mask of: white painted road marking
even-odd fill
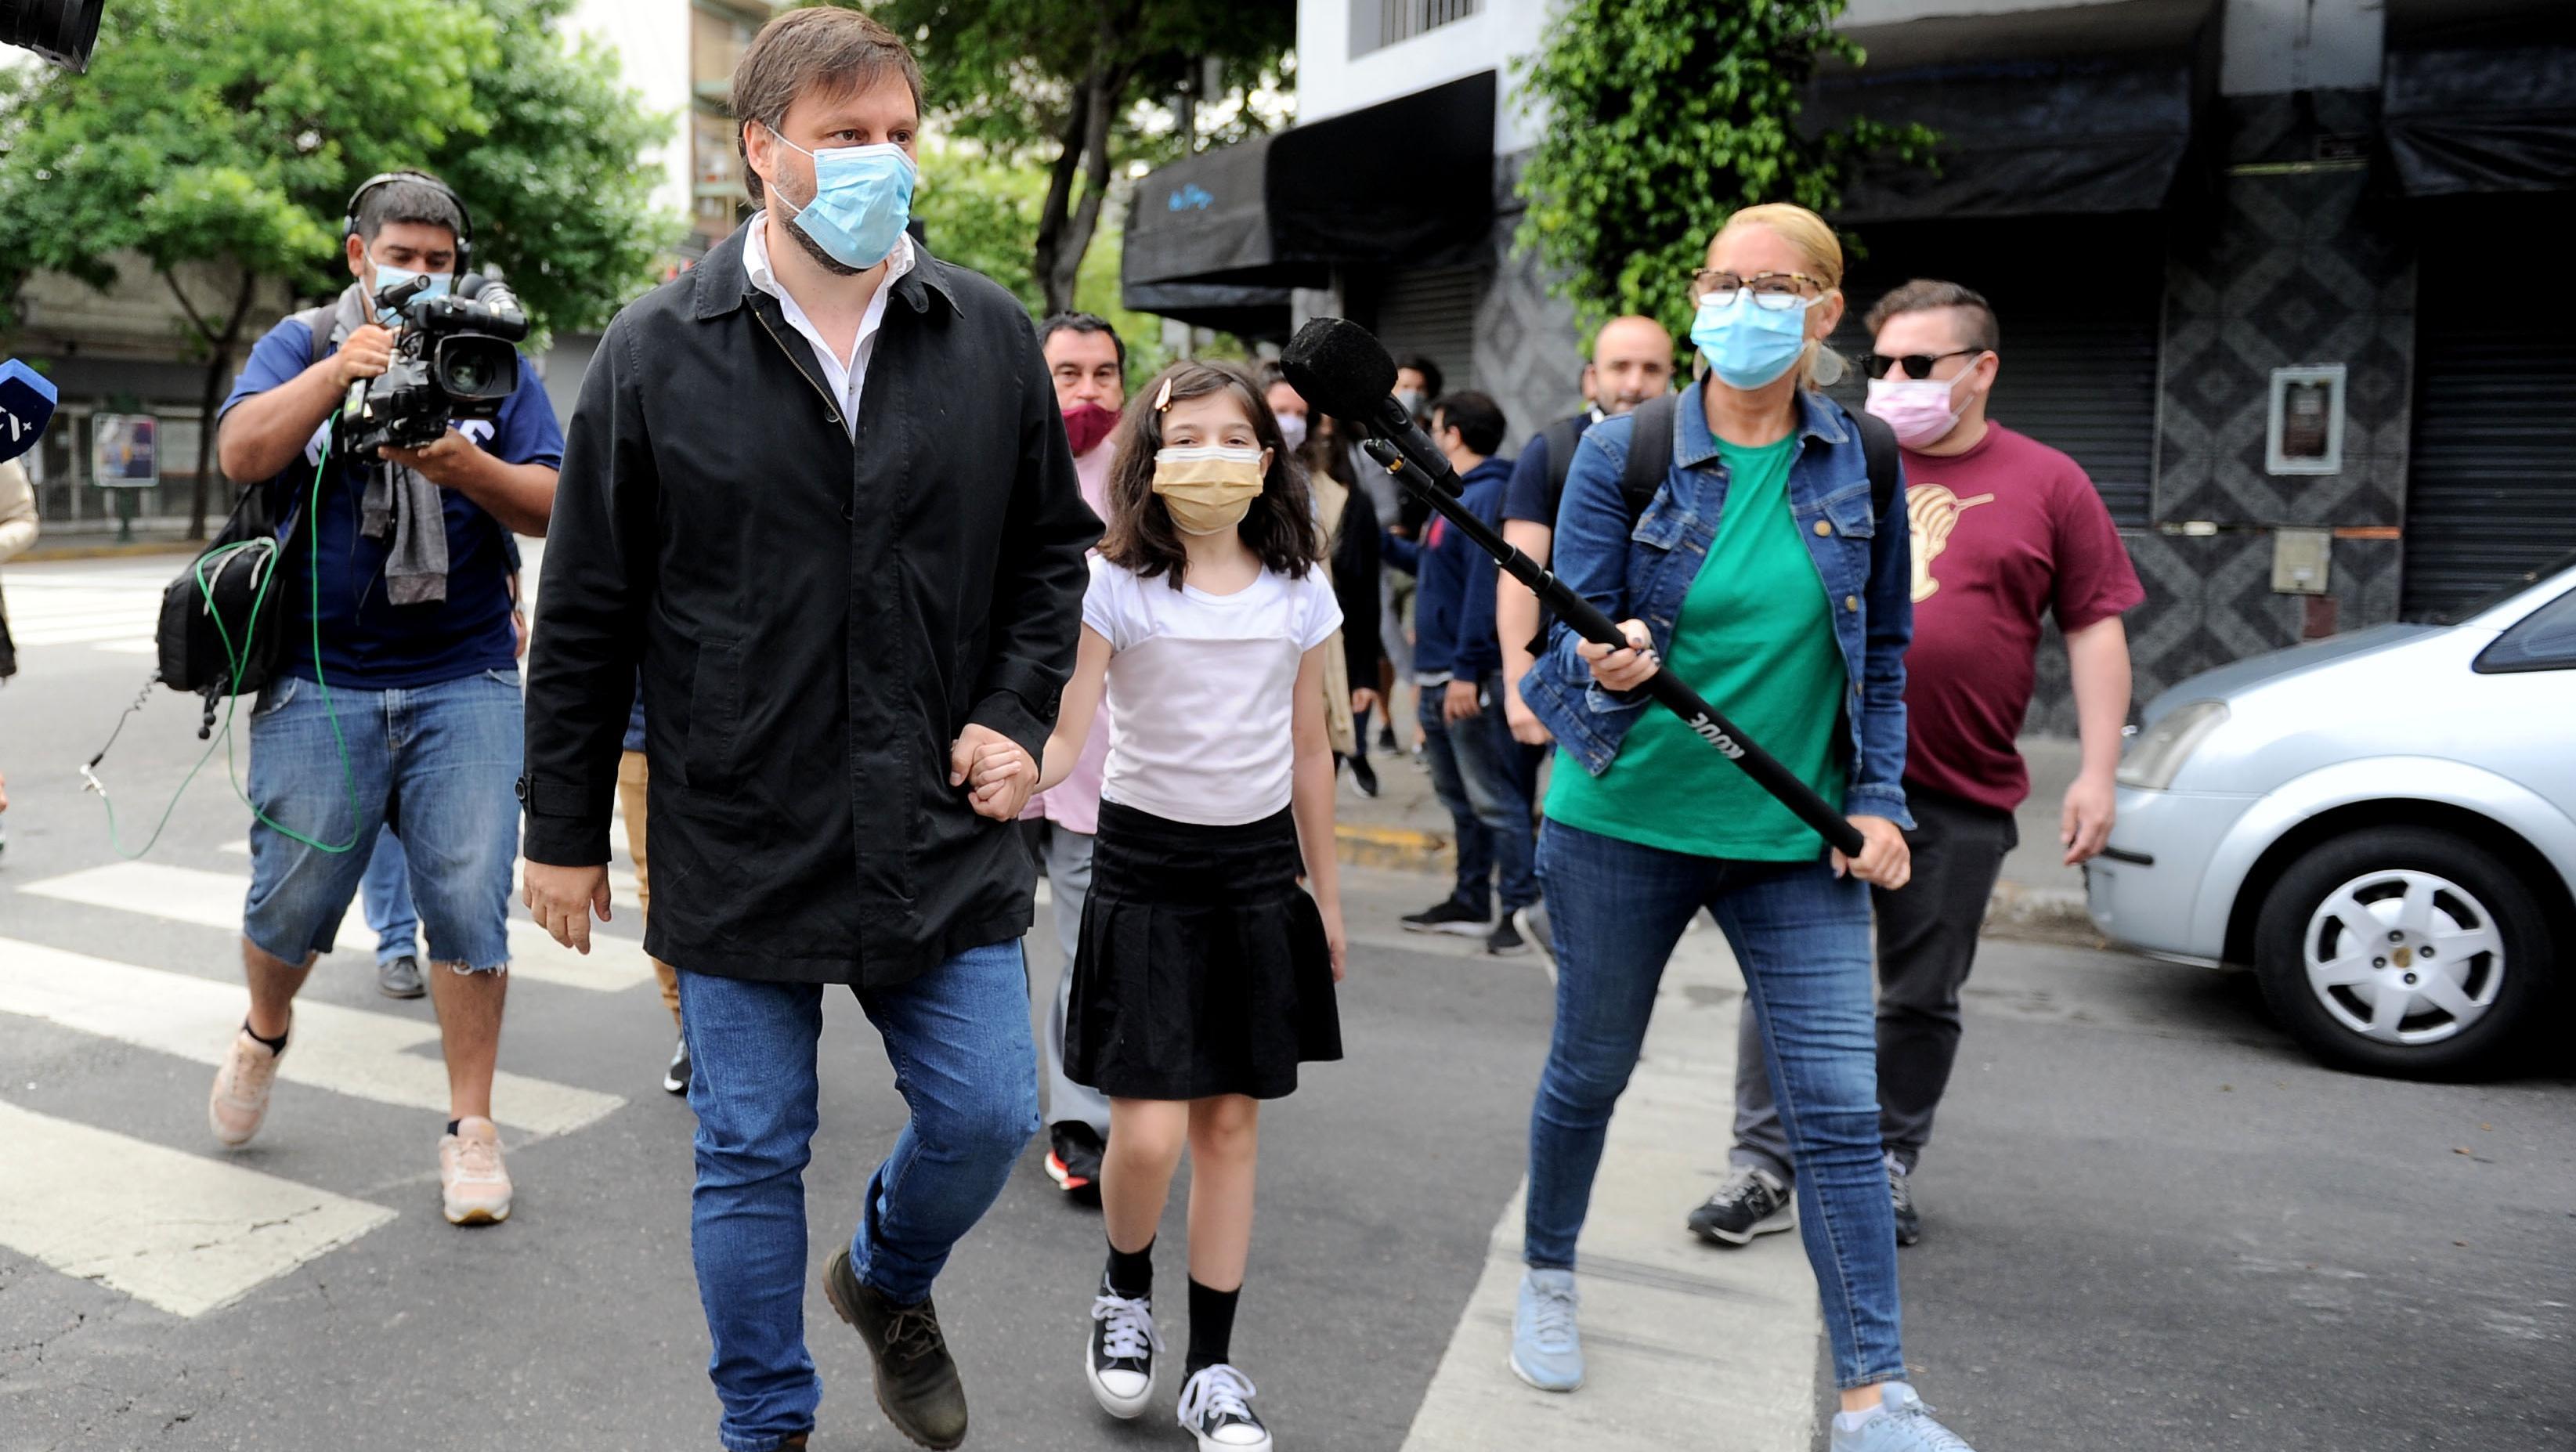
[[[0,1011],[38,1019],[213,1067],[227,1053],[247,1000],[240,985],[123,963],[0,937]],[[450,1106],[446,1069],[438,1056],[415,1051],[438,1044],[435,1021],[395,1017],[306,1000],[295,1005],[292,1047],[279,1064],[280,1080],[445,1116]],[[492,1094],[497,1120],[536,1137],[566,1133],[602,1118],[626,1102],[618,1096],[503,1071],[495,1074]]]
[[[0,1243],[67,1275],[99,1281],[180,1317],[194,1317],[226,1305],[274,1277],[352,1241],[397,1217],[392,1209],[0,1102],[0,1144],[6,1144],[14,1190],[0,1195]]]
[[[239,932],[249,877],[152,863],[119,862],[49,878],[18,889],[24,893]],[[560,945],[537,924],[514,916],[508,924],[512,974],[517,978],[600,992],[621,991],[652,980],[650,964],[637,941],[594,932],[593,952],[586,957]],[[337,948],[372,954],[377,938],[354,901],[337,934]]]
[[[1518,1381],[1507,1362],[1522,1263],[1523,1196],[1516,1195],[1494,1227],[1488,1261],[1415,1416],[1402,1452],[1484,1452],[1503,1447],[1579,1447],[1588,1452],[1697,1452],[1703,1448],[1803,1449],[1815,1444],[1815,1367],[1823,1332],[1815,1282],[1796,1236],[1774,1236],[1732,1252],[1703,1245],[1683,1227],[1687,1211],[1723,1174],[1731,1118],[1736,1011],[1742,1001],[1705,990],[1740,990],[1741,979],[1719,933],[1686,933],[1664,974],[1643,1056],[1614,1115],[1579,1247],[1578,1274],[1588,1382],[1572,1395],[1541,1393]]]
[[[631,868],[612,865],[609,872],[613,906],[637,913],[639,922],[642,907],[638,892],[638,880]],[[225,842],[218,850],[228,855],[247,857],[251,850],[248,841]],[[523,885],[525,861],[514,862],[513,875],[514,901],[517,890]],[[1041,881],[1040,890],[1043,895],[1044,885]]]
[[[13,572],[7,587],[13,639],[23,648],[83,644],[122,652],[147,653],[153,648],[163,587],[178,572],[175,562],[166,574],[32,571]]]

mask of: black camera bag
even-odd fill
[[[274,487],[262,485],[245,492],[220,534],[165,590],[157,633],[160,681],[176,690],[206,695],[209,705],[220,697],[259,691],[274,677],[285,646],[285,620],[291,612],[278,580],[284,548]],[[218,556],[227,546],[258,541],[254,546]]]

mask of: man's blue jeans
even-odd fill
[[[1491,704],[1476,717],[1449,723],[1443,709],[1444,686],[1424,686],[1418,718],[1436,796],[1450,813],[1457,838],[1456,901],[1482,915],[1490,914],[1497,868],[1502,906],[1507,911],[1531,906],[1539,900],[1531,806],[1518,753],[1499,705]],[[1499,702],[1499,677],[1493,677],[1489,702]]]
[[[1893,1216],[1878,1124],[1868,888],[1854,878],[1835,878],[1823,859],[1784,865],[1705,858],[1634,844],[1548,821],[1540,834],[1539,859],[1554,935],[1558,975],[1556,1022],[1532,1117],[1524,1258],[1535,1267],[1571,1268],[1611,1113],[1637,1061],[1666,961],[1693,914],[1706,907],[1716,918],[1745,974],[1749,1012],[1757,1014],[1796,1168],[1801,1231],[1818,1284],[1839,1387],[1904,1378]]]
[[[362,879],[362,902],[365,919],[378,936],[376,956],[380,965],[405,956],[417,956],[418,915],[411,896],[407,857],[398,837],[389,827],[381,832]]]
[[[688,1098],[697,1118],[691,1246],[713,1349],[709,1370],[724,1408],[719,1439],[730,1452],[765,1452],[812,1425],[822,1389],[802,1333],[808,1246],[803,1175],[817,1123],[817,1050],[822,1024],[823,985],[736,980],[688,972],[679,972],[683,1029],[694,1066]],[[969,951],[907,983],[857,993],[863,1009],[882,1036],[911,1118],[868,1185],[849,1253],[856,1276],[898,1304],[924,1300],[955,1244],[994,1202],[1039,1119],[1022,945],[1014,940]]]

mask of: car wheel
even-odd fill
[[[2503,1070],[2514,1039],[2529,1027],[2555,968],[2536,896],[2520,876],[2492,854],[2451,833],[2424,828],[2390,827],[2363,830],[2324,842],[2297,859],[2275,884],[2257,918],[2255,958],[2262,991],[2275,1016],[2309,1051],[2330,1064],[2369,1072],[2414,1077],[2455,1077]]]

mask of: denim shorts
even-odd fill
[[[251,945],[290,965],[332,950],[338,927],[362,881],[381,827],[392,823],[408,855],[412,890],[430,962],[477,972],[508,967],[507,922],[520,823],[515,788],[523,757],[523,707],[518,672],[491,670],[427,687],[382,691],[330,688],[299,677],[280,677],[262,692],[250,718],[249,797],[258,809],[250,833],[253,870],[242,930]],[[320,851],[276,829],[279,825],[323,844],[356,843],[355,851]],[[340,741],[347,745],[348,777],[343,774]]]

